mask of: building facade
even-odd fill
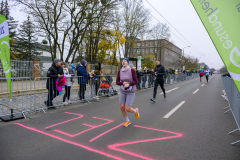
[[[156,59],[160,60],[162,65],[166,68],[172,68],[176,69],[180,68],[180,66],[179,62],[181,57],[182,51],[181,49],[176,46],[172,43],[168,41],[163,39],[155,40],[141,40],[137,39],[135,42],[136,45],[135,48],[131,48],[130,51],[130,57],[133,57],[142,56],[143,58],[148,55],[153,55],[155,61]]]

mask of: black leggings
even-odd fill
[[[79,87],[80,87],[79,90],[79,96],[80,100],[86,99],[85,98],[86,84],[80,84]]]
[[[70,97],[70,94],[71,86],[65,86],[65,93],[63,97],[63,102],[65,102],[66,96],[69,101]]]
[[[208,83],[209,77],[210,76],[206,76],[206,79]]]
[[[99,88],[99,84],[96,83],[95,87],[96,95],[97,96]]]
[[[156,79],[154,83],[154,89],[153,96],[154,100],[156,97],[158,85],[160,85],[161,88],[164,94],[165,94],[164,81],[164,79]]]

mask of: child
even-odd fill
[[[90,73],[90,79],[91,93],[91,98],[98,100],[100,99],[96,96],[96,90],[95,92],[96,88],[95,90],[96,84],[96,80],[98,77],[95,73],[95,72],[93,69]]]

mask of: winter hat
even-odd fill
[[[84,67],[85,65],[87,62],[87,61],[83,59],[81,62],[81,63]]]
[[[65,62],[61,62],[61,65],[66,65],[66,63]]]
[[[56,58],[54,60],[54,64],[58,63],[59,61],[60,63],[60,59]]]
[[[74,65],[72,64],[68,66],[72,66],[70,67],[74,68]]]
[[[128,63],[129,65],[129,60],[127,58],[123,58],[122,60],[126,60]]]

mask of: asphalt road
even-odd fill
[[[153,88],[137,92],[133,107],[139,108],[140,117],[137,121],[134,117],[134,114],[129,114],[132,125],[127,128],[123,128],[122,124],[125,120],[121,114],[118,102],[118,96],[103,99],[99,102],[93,102],[89,104],[77,104],[63,108],[48,111],[46,115],[41,113],[30,115],[28,119],[8,123],[0,122],[0,160],[63,160],[67,159],[74,160],[88,160],[127,159],[131,160],[140,159],[189,160],[224,160],[240,160],[240,145],[233,146],[229,144],[240,139],[240,133],[236,132],[230,136],[227,133],[237,128],[235,121],[231,113],[223,114],[223,108],[227,106],[227,102],[222,100],[221,95],[222,85],[221,76],[215,75],[207,85],[205,80],[201,83],[199,79],[195,79],[165,86],[168,98],[164,99],[160,88],[158,90],[157,102],[154,103],[149,100],[152,96]]]

